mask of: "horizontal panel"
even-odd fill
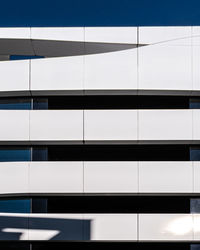
[[[55,40],[60,41],[58,40],[65,41],[83,41],[84,39],[84,27],[55,27],[57,28],[49,27],[37,28],[33,27],[35,28],[31,28],[31,39],[40,39],[51,40]]]
[[[30,140],[62,140],[60,141],[69,140],[83,140],[83,111],[79,110],[56,111],[52,111],[44,110],[46,111],[39,110],[41,111],[30,111]]]
[[[122,111],[118,110],[117,111],[113,110],[100,110],[96,111],[88,110],[84,112],[84,139],[87,140],[137,140],[137,111],[131,110]]]
[[[58,90],[83,90],[83,56],[75,56],[73,57],[53,58],[43,59],[31,60],[31,91],[39,91],[43,90],[47,91]]]
[[[17,193],[28,193],[29,182],[28,178],[29,168],[29,163],[27,162],[16,162],[10,163],[12,162],[7,163],[5,162],[1,162],[0,165],[0,194]]]
[[[73,192],[82,193],[83,191],[83,162],[30,162],[30,192],[35,193],[75,193]]]
[[[137,44],[137,27],[85,27],[85,42],[90,42],[109,43],[120,43]]]
[[[84,192],[89,193],[102,193],[107,192],[116,193],[114,192],[121,193],[127,193],[134,192],[134,193],[138,191],[138,179],[137,162],[84,162]]]
[[[123,50],[115,52],[106,53],[90,55],[85,55],[85,72],[84,89],[89,90],[129,90],[127,89],[133,90],[137,89],[137,49],[129,49],[127,50]],[[86,45],[86,52],[87,50],[87,43]]]
[[[192,111],[186,110],[178,110],[180,111],[172,110],[141,110],[143,111],[139,111],[139,140],[191,140],[192,138]]]
[[[176,27],[170,26],[172,27],[139,27],[139,44],[149,44],[162,43],[165,45],[169,44],[172,45],[191,45],[192,26],[182,26]]]
[[[139,192],[150,193],[188,193],[193,193],[193,173],[192,162],[139,162]]]
[[[172,241],[176,240],[178,241],[193,240],[193,219],[192,215],[186,214],[164,214],[166,215],[160,214],[140,214],[139,217],[139,241]]]
[[[31,111],[17,110],[14,111],[10,110],[0,110],[0,121],[1,119],[0,126],[0,141],[20,141],[25,140],[25,141],[29,140],[29,112]]]
[[[90,234],[90,240],[111,240],[115,241],[126,240],[130,240],[134,241],[137,240],[137,215],[135,214],[84,214],[84,220],[88,220],[91,221],[91,226],[90,233],[88,233],[88,227],[84,226],[84,235],[86,232],[89,236]],[[85,234],[84,236],[86,239]]]
[[[17,91],[29,91],[29,62],[28,60],[24,60],[22,61],[14,61],[0,62],[0,81],[1,83],[0,88],[0,92],[3,91],[5,92],[10,91],[10,92]]]
[[[83,215],[79,214],[32,214],[29,219],[29,240],[83,240]],[[88,228],[90,225],[90,221],[86,221],[88,222]]]
[[[149,45],[138,49],[139,57],[139,83],[138,88],[142,90],[179,90],[192,90],[192,68],[191,55],[192,53],[191,46],[175,46],[153,45]]]

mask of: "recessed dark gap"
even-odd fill
[[[200,161],[200,145],[191,146],[189,145],[178,145],[174,144],[170,145],[87,145],[83,144],[81,145],[59,145],[37,146],[0,146],[0,162],[19,161],[189,161],[191,160],[196,161]]]
[[[57,249],[60,250],[64,250],[68,249],[73,250],[85,249],[90,250],[98,249],[99,248],[107,250],[143,250],[196,250],[200,250],[200,244],[196,243],[182,242],[62,242],[56,241],[58,242],[50,241],[52,242],[46,241],[21,242],[19,241],[8,241],[6,242],[0,242],[0,249],[5,250],[53,250]]]
[[[168,213],[177,214],[182,214],[180,213],[188,214],[192,213],[199,214],[200,212],[200,197],[198,196],[195,197],[186,195],[187,196],[159,195],[154,196],[152,195],[133,195],[117,194],[119,195],[106,194],[102,195],[102,194],[97,195],[93,194],[59,196],[53,195],[47,196],[14,197],[16,198],[10,197],[0,198],[0,213],[57,213],[55,214],[64,213],[140,213],[138,214],[147,213],[155,213],[153,214],[161,213],[170,214]]]
[[[188,145],[70,145],[68,146],[48,146],[48,161],[77,161],[81,160],[88,161],[190,161],[190,150]]]
[[[125,95],[107,95],[103,96],[97,95],[87,95],[81,96],[43,96],[37,97],[0,97],[0,109],[40,109],[44,110],[49,109],[49,110],[80,109],[191,109],[200,109],[200,97],[178,96],[153,96]]]
[[[191,210],[190,205],[191,200],[190,197],[180,196],[121,196],[93,196],[85,196],[51,197],[53,196],[38,198],[34,197],[32,200],[32,212],[35,213],[190,213]],[[193,211],[195,206],[193,201]],[[196,201],[200,199],[195,198]]]

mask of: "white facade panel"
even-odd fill
[[[198,36],[197,38],[193,38],[193,43],[198,43],[199,45],[195,45],[194,44],[192,53],[193,63],[193,88],[194,92],[196,90],[200,90],[200,70],[199,72],[200,65],[200,39]]]
[[[12,28],[5,28],[1,27],[0,30],[0,39],[4,39],[8,38],[13,39],[30,39],[30,30],[32,29],[28,28],[18,28],[20,27]]]
[[[200,140],[200,133],[199,129],[200,125],[200,110],[198,109],[196,109],[192,111],[193,113],[193,139],[196,140]]]
[[[29,91],[29,60],[25,60],[21,61],[17,60],[18,61],[4,61],[0,62],[0,83],[1,81],[0,88],[0,92],[3,91]]]
[[[180,27],[176,26],[178,27],[139,27],[139,44],[154,44],[161,43],[165,45],[169,44],[172,45],[191,45],[191,41],[192,27],[190,26],[184,26]]]
[[[73,57],[53,58],[31,60],[31,90],[39,91],[46,90],[44,91],[59,90],[83,90],[83,56],[71,56]]]
[[[129,240],[136,241],[137,239],[137,215],[135,214],[84,214],[84,220],[87,220],[86,219],[91,221],[90,240],[107,240],[120,241]],[[84,233],[88,231],[84,230]]]
[[[79,140],[83,140],[83,111],[79,110],[31,110],[30,113],[30,140],[49,140],[47,141],[54,140]]]
[[[137,110],[84,110],[84,140],[137,140]]]
[[[79,214],[45,214],[41,213],[39,214],[31,214],[29,220],[29,240],[55,240],[53,241],[60,240],[83,240],[83,215]]]
[[[193,214],[193,221],[194,235],[194,241],[199,241],[200,239],[200,215],[198,214]]]
[[[193,173],[192,162],[176,162],[178,161],[172,162],[161,162],[157,161],[155,162],[139,162],[139,192],[148,193],[193,193]]]
[[[85,27],[85,42],[89,42],[106,43],[121,43],[126,44],[124,43],[131,44],[137,44],[137,27]]]
[[[139,54],[139,89],[142,90],[192,90],[192,66],[191,55],[192,51],[191,46],[180,46],[151,45],[147,46],[138,48]]]
[[[137,90],[137,48],[133,49],[123,50],[120,51],[88,55],[85,56],[85,72],[84,89],[89,90],[107,90],[111,89],[120,90],[126,90],[128,89],[133,90]],[[86,51],[87,49],[87,43],[86,45]]]
[[[192,110],[139,110],[139,140],[192,140]]]
[[[0,126],[0,141],[20,141],[25,140],[25,141],[29,140],[29,111],[27,110],[0,110],[0,121],[1,119]]]
[[[41,27],[39,28],[31,28],[31,39],[37,39],[41,40],[41,39],[45,40],[70,41],[84,41],[84,27],[54,27],[56,28],[50,27],[45,27],[41,28]]]
[[[191,214],[140,214],[139,217],[139,241],[186,241],[193,240],[193,219]]]
[[[133,192],[134,193],[138,192],[138,169],[137,162],[105,162],[99,161],[101,162],[84,162],[84,192],[89,193],[129,193]]]
[[[196,193],[200,193],[200,163],[199,161],[195,161],[193,162],[194,174],[194,192]]]
[[[29,183],[28,179],[29,169],[29,163],[27,162],[0,162],[0,194],[17,193],[28,193],[28,187]]]
[[[83,193],[83,162],[30,162],[30,192],[35,193]]]

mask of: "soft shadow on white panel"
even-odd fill
[[[192,67],[191,56],[192,50],[191,46],[175,46],[153,45],[138,48],[139,54],[139,89],[156,90],[192,90]]]
[[[87,90],[93,90],[93,89],[97,90],[122,89],[131,89],[129,90],[137,89],[137,48],[133,49],[129,49],[116,52],[104,53],[100,54],[88,55],[85,56],[85,75],[84,88]],[[86,51],[87,49],[87,43],[86,45]]]

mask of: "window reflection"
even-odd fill
[[[190,150],[190,160],[193,161],[200,161],[200,147],[191,147]]]
[[[48,98],[34,98],[33,101],[33,109],[36,110],[44,110],[48,109]]]
[[[191,244],[190,246],[190,250],[200,250],[200,244]]]
[[[31,108],[31,99],[29,98],[0,98],[0,110],[30,110]]]
[[[0,213],[30,213],[31,211],[31,203],[30,199],[23,199],[17,200],[17,199],[15,200],[0,200]]]
[[[200,199],[190,199],[190,213],[200,213]]]
[[[4,162],[21,161],[31,161],[31,151],[30,147],[0,147],[0,162]]]
[[[200,109],[200,99],[198,98],[191,98],[189,102],[189,108],[192,109]]]

